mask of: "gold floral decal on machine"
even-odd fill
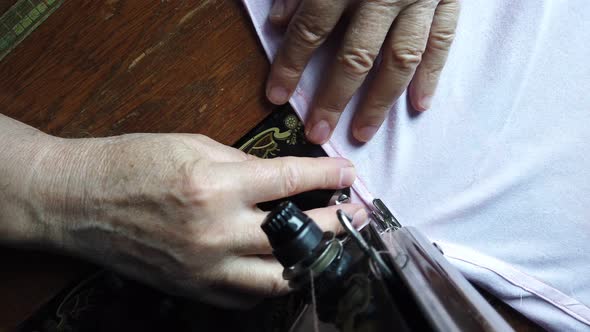
[[[304,139],[301,139],[303,135],[302,130],[302,125],[299,119],[294,114],[288,114],[285,118],[283,122],[287,130],[282,132],[279,127],[273,127],[265,130],[256,135],[241,146],[239,148],[240,150],[252,155],[262,158],[274,157],[280,150],[278,141],[285,141],[288,145],[293,145],[297,144],[298,138],[302,143],[306,143]]]

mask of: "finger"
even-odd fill
[[[280,158],[251,160],[238,163],[232,163],[225,174],[232,174],[232,186],[235,187],[235,192],[241,201],[251,206],[257,203],[288,197],[299,193],[317,189],[342,189],[351,186],[357,175],[351,162],[342,158],[330,158],[278,157]]]
[[[266,235],[260,227],[268,214],[267,213],[257,209],[240,219],[239,223],[237,223],[232,227],[231,240],[228,246],[228,250],[232,253],[239,256],[252,255],[268,255],[272,254],[272,248]]]
[[[370,220],[368,211],[364,209],[362,209],[358,211],[353,215],[352,216],[352,225],[357,229],[361,229],[367,225],[372,220]]]
[[[400,3],[395,1],[393,5],[383,1],[366,1],[359,4],[345,35],[342,47],[337,54],[337,60],[331,69],[330,74],[322,84],[322,88],[318,93],[309,117],[306,122],[306,135],[309,141],[318,144],[323,144],[328,140],[335,127],[342,112],[352,96],[361,85],[374,63],[395,17],[400,11]]]
[[[272,249],[266,235],[261,229],[261,225],[268,213],[258,211],[241,220],[239,224],[235,225],[232,230],[233,234],[229,250],[236,255],[268,255],[272,254]],[[355,215],[359,210],[363,210],[363,206],[359,204],[344,204],[340,205],[310,210],[305,212],[312,220],[314,220],[323,231],[330,231],[338,234],[343,231],[337,217],[336,210],[341,209],[351,216]]]
[[[248,295],[258,297],[267,297],[281,295],[287,293],[289,289],[288,283],[282,277],[283,267],[275,260],[270,260],[261,258],[254,256],[245,256],[225,262],[221,267],[214,283],[215,287],[230,294]]]
[[[294,15],[288,27],[285,38],[271,66],[266,92],[268,99],[275,104],[283,104],[287,102],[295,89],[303,71],[313,52],[323,43],[338,21],[346,6],[346,1],[331,1],[303,0]]]
[[[301,1],[302,0],[275,0],[271,8],[269,15],[269,19],[273,24],[280,25],[287,25],[298,7]]]
[[[342,204],[306,211],[306,214],[317,223],[320,228],[325,232],[330,231],[336,234],[340,234],[344,232],[344,230],[339,221],[337,215],[337,210],[341,209],[350,216],[353,216],[353,223],[356,217],[359,221],[362,214],[359,212],[364,212],[364,206],[360,204]]]
[[[420,111],[424,111],[430,108],[433,95],[434,95],[441,73],[447,58],[451,45],[454,38],[460,9],[460,3],[456,0],[443,0],[436,9],[425,52],[421,61],[412,80],[409,91],[411,103],[414,109]]]
[[[371,83],[368,91],[353,121],[353,137],[362,142],[366,142],[372,138],[384,120],[392,105],[399,97],[406,88],[420,61],[425,48],[435,9],[436,3],[431,1],[421,1],[413,4],[402,11],[397,17],[393,27],[388,36],[383,49],[383,59],[375,78]]]

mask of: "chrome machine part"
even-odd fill
[[[345,189],[338,190],[333,194],[328,204],[328,206],[344,204],[345,203],[349,203],[351,194],[350,192],[350,188],[343,188]]]
[[[399,222],[392,213],[383,202],[382,200],[378,199],[374,199],[373,202],[374,209],[371,211],[371,215],[378,224],[383,231],[391,229],[395,230],[402,227]]]
[[[341,224],[350,237],[351,237],[364,254],[368,256],[378,269],[382,276],[388,278],[393,276],[392,272],[376,249],[369,245],[364,239],[360,233],[356,230],[352,224],[352,218],[343,211],[339,209],[337,212],[338,218]]]
[[[333,234],[329,233],[329,237],[326,237],[325,247],[313,261],[305,261],[299,262],[293,266],[287,267],[283,270],[283,278],[288,281],[291,287],[298,288],[308,283],[311,277],[315,278],[322,273],[336,260],[340,257],[343,248],[340,242],[334,238]]]

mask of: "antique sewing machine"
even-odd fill
[[[292,323],[290,331],[308,331],[312,330],[353,332],[358,331],[512,331],[510,327],[471,285],[446,259],[436,244],[430,242],[415,228],[402,226],[380,200],[376,199],[365,228],[358,232],[352,225],[351,217],[338,209],[338,217],[347,234],[340,239],[330,232],[323,232],[316,224],[291,202],[283,202],[269,214],[262,226],[274,250],[273,254],[285,268],[283,275],[293,288],[298,289],[308,306],[302,308],[301,313]],[[345,194],[339,194],[335,204],[346,202],[349,197]]]
[[[402,226],[380,200],[375,201],[365,225],[360,231],[352,227],[350,217],[340,211],[337,216],[346,232],[338,236],[322,230],[300,211],[349,201],[350,191],[321,190],[297,195],[284,200],[259,204],[260,209],[272,212],[261,226],[268,236],[276,257],[285,268],[284,276],[296,291],[283,297],[267,299],[247,311],[217,308],[194,299],[174,297],[115,273],[99,269],[65,289],[19,326],[18,331],[64,332],[69,331],[214,331],[237,330],[249,332],[316,331],[512,331],[504,320],[445,258],[443,253],[414,228]],[[301,123],[289,109],[274,113],[235,145],[243,151],[265,158],[285,155],[308,156],[326,156],[321,147],[305,143]]]
[[[365,227],[358,231],[352,226],[350,217],[339,210],[338,217],[347,234],[340,238],[329,232],[324,232],[297,208],[310,209],[313,203],[325,205],[346,203],[349,199],[350,191],[337,191],[328,200],[326,192],[306,193],[282,202],[270,202],[260,207],[266,210],[274,208],[262,225],[274,250],[273,254],[284,267],[283,277],[300,292],[302,305],[296,310],[292,309],[284,320],[294,320],[289,323],[291,331],[305,331],[322,326],[322,330],[359,331],[511,331],[510,327],[467,280],[448,262],[436,244],[430,242],[415,228],[402,226],[381,200],[375,200]],[[293,113],[286,112],[282,115],[277,114],[273,125],[257,128],[239,146],[242,150],[263,157],[271,157],[278,154],[321,156],[325,153],[316,146],[311,146],[298,136],[300,123]],[[293,311],[300,313],[294,318]]]

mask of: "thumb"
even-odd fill
[[[318,189],[340,189],[351,186],[357,175],[351,162],[342,158],[332,158],[322,157],[318,158],[298,157],[278,157],[280,158],[253,160],[229,164],[225,174],[232,174],[234,192],[239,195],[241,200],[248,203],[258,203],[286,197],[303,192]]]

